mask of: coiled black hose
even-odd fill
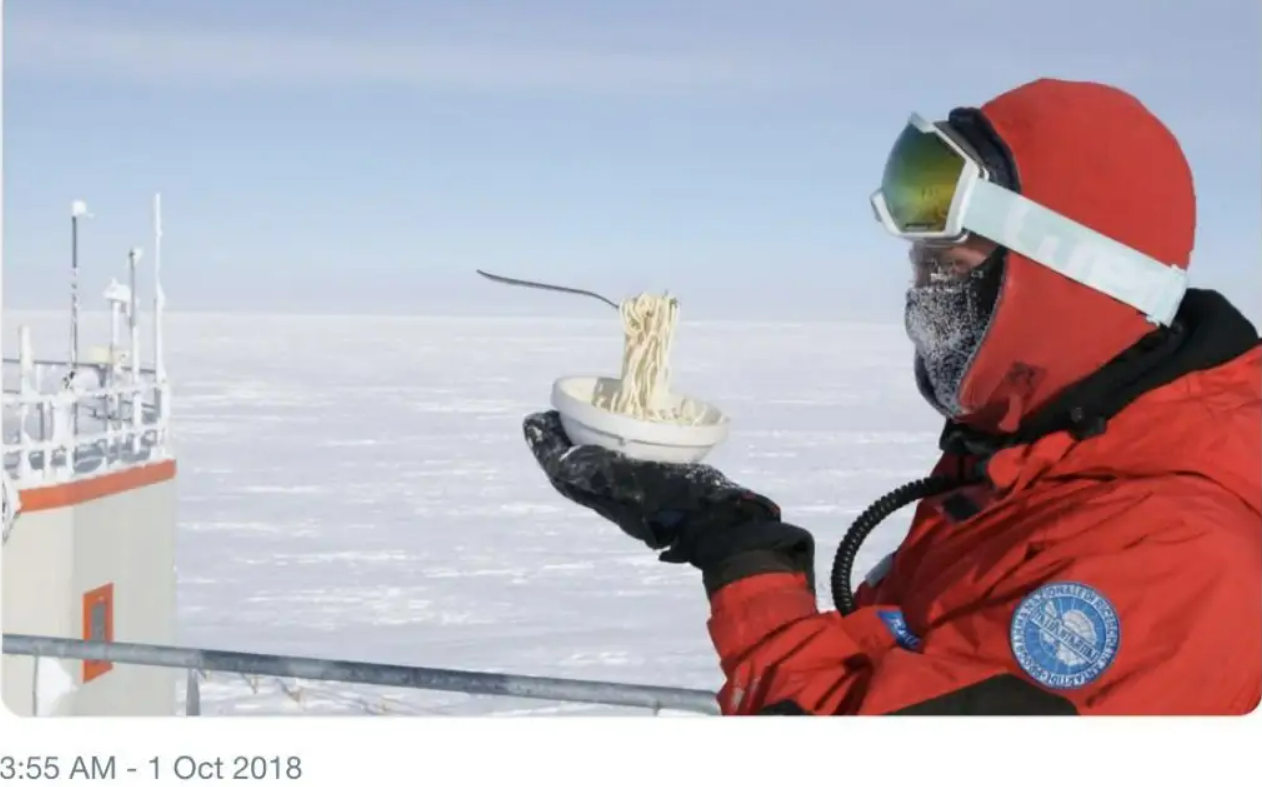
[[[891,514],[910,503],[977,483],[974,478],[950,476],[931,476],[901,486],[877,500],[855,520],[838,546],[831,574],[832,595],[837,611],[844,616],[854,612],[856,608],[851,579],[855,560],[862,544],[874,529]]]

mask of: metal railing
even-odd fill
[[[717,716],[719,711],[713,692],[671,687],[543,677],[507,673],[471,671],[241,652],[10,634],[3,635],[3,652],[7,655],[113,662],[190,671],[186,715],[200,714],[200,694],[195,673],[214,671],[466,694],[641,708],[655,712],[670,710]]]
[[[17,385],[7,380],[3,393],[4,469],[23,488],[67,481],[169,456],[169,388],[147,369],[135,374],[107,365],[80,364],[75,367],[49,362],[35,362],[25,358],[17,362],[5,361],[6,374],[19,367]]]
[[[126,285],[112,278],[103,295],[109,307],[109,344],[80,347],[78,221],[91,215],[82,200],[71,204],[71,293],[70,340],[65,361],[48,361],[36,357],[29,327],[20,325],[16,359],[3,359],[3,468],[21,490],[74,480],[170,456],[169,437],[170,390],[163,353],[164,292],[161,283],[162,233],[161,196],[153,195],[153,304],[152,363],[146,368],[141,364],[140,301],[138,295],[138,266],[143,250],[134,247],[127,252]]]

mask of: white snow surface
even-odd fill
[[[707,605],[695,570],[663,563],[611,524],[561,498],[545,481],[521,438],[521,418],[548,405],[550,385],[560,375],[618,373],[622,334],[616,317],[588,320],[222,315],[188,313],[168,316],[165,344],[174,387],[174,429],[179,459],[179,645],[713,689],[723,680],[706,631]],[[917,394],[910,370],[911,348],[899,325],[690,322],[684,307],[673,362],[676,388],[719,404],[735,419],[730,439],[708,459],[733,478],[781,503],[787,519],[816,533],[820,601],[831,605],[827,579],[836,544],[853,518],[879,496],[928,472],[937,455],[938,417]],[[212,674],[202,684],[203,714],[555,714],[646,715],[648,711]],[[66,314],[7,311],[4,322],[5,355],[14,356],[17,324],[29,324],[41,356],[64,357]],[[911,512],[910,505],[877,529],[859,556],[855,581],[903,538]],[[85,317],[84,345],[109,338],[105,315]],[[149,365],[152,333],[144,327],[142,357]]]

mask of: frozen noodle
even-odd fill
[[[592,404],[613,412],[648,421],[687,424],[699,423],[703,415],[699,407],[687,401],[679,406],[671,406],[670,385],[670,354],[678,316],[678,301],[668,295],[652,295],[646,293],[624,301],[620,308],[625,336],[620,386],[616,390],[603,394],[598,393]]]

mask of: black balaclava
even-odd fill
[[[947,418],[954,418],[964,414],[959,401],[960,387],[975,354],[986,334],[995,311],[1006,265],[1006,249],[1000,247],[990,254],[984,262],[959,278],[914,285],[908,290],[905,313],[905,329],[915,348],[915,375],[919,389],[928,402]],[[995,184],[1019,193],[1017,174],[1010,153],[978,109],[963,108],[951,111],[947,123],[951,131],[974,151]]]

